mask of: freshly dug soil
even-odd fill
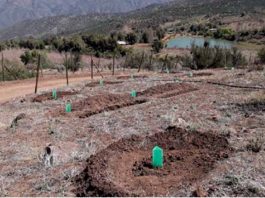
[[[76,102],[72,104],[72,113],[78,117],[80,118],[84,118],[89,117],[93,115],[98,114],[105,111],[112,111],[125,107],[129,106],[144,103],[148,101],[144,99],[137,99],[133,98],[128,94],[100,94],[102,95],[90,96],[85,99],[81,101]],[[59,112],[59,115],[66,115],[65,110],[62,108],[53,113],[58,114],[55,112]]]
[[[183,83],[166,83],[168,84],[159,85],[149,88],[138,94],[139,96],[152,97],[163,98],[167,98],[182,94],[198,90],[197,88],[196,88],[191,85]]]
[[[37,102],[39,103],[50,100],[53,100],[52,93],[52,92],[48,93],[47,93],[39,95],[34,98],[33,98],[32,102]],[[69,91],[58,91],[57,93],[57,97],[58,99],[63,98],[67,96],[75,95],[79,92]]]
[[[193,73],[193,77],[199,77],[208,76],[212,76],[213,74],[214,73],[206,72],[201,72],[199,73]]]
[[[78,196],[165,196],[169,193],[176,193],[182,188],[197,183],[205,177],[209,172],[215,168],[215,163],[219,160],[227,158],[232,151],[226,138],[222,136],[218,136],[212,133],[204,133],[191,131],[187,131],[183,129],[174,127],[170,127],[163,133],[159,133],[149,137],[132,136],[130,139],[123,139],[111,145],[99,153],[91,157],[87,161],[87,166],[83,172],[78,176],[73,181],[76,186],[75,193]],[[160,169],[154,169],[151,164],[151,156],[152,148],[157,145],[164,149],[164,167]]]

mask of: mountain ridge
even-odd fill
[[[82,15],[94,13],[114,13],[127,12],[148,6],[153,4],[157,4],[169,2],[171,0],[107,0],[0,0],[0,29],[8,27],[13,25],[19,22],[30,19],[30,20],[39,19],[44,17],[64,15]]]

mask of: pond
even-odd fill
[[[167,42],[167,48],[191,48],[191,46],[193,43],[197,46],[203,46],[205,41],[208,41],[210,45],[210,47],[214,47],[217,46],[223,48],[227,48],[229,49],[233,47],[234,43],[234,42],[229,41],[225,40],[208,38],[198,37],[177,37],[172,39]]]

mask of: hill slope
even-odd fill
[[[170,0],[106,0],[0,0],[0,28],[10,26],[16,23],[24,20],[31,19],[31,20],[49,16],[70,15],[83,15],[93,13],[109,13],[126,12],[137,9],[145,7],[152,4],[159,3],[164,3]]]
[[[132,28],[139,28],[141,29],[149,27],[157,27],[162,24],[172,21],[185,19],[186,20],[192,17],[208,15],[207,16],[219,15],[228,16],[238,16],[242,13],[257,13],[265,16],[264,10],[265,8],[265,0],[251,0],[253,1],[245,0],[176,0],[166,4],[156,5],[152,5],[145,8],[127,13],[119,14],[94,14],[78,16],[66,16],[48,17],[37,20],[28,20],[8,28],[0,32],[0,39],[9,39],[19,37],[25,37],[29,36],[40,37],[57,34],[62,35],[60,34],[66,35],[80,32],[103,33],[121,29],[126,25]]]

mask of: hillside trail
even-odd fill
[[[36,80],[37,79],[33,78],[32,79],[22,80],[20,80],[5,82],[0,83],[0,104],[8,101],[17,97],[20,97],[29,94],[33,94],[35,89],[35,84]],[[52,76],[48,76],[40,77],[38,87],[38,92],[54,89],[52,88],[58,88],[65,87],[66,85],[66,81],[65,76],[61,75],[56,75]],[[74,84],[82,82],[91,80],[90,75],[88,74],[77,74],[79,75],[75,75],[69,76],[69,84],[70,86]],[[100,76],[95,75],[94,80],[100,79]]]

